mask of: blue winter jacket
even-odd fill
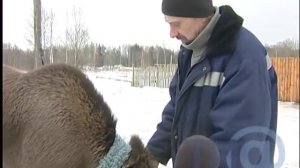
[[[209,137],[217,146],[219,150],[221,159],[220,164],[221,168],[229,167],[236,168],[247,167],[251,166],[264,168],[273,167],[273,159],[275,143],[274,133],[276,133],[277,117],[277,76],[265,48],[254,35],[242,26],[243,19],[234,12],[230,6],[223,6],[219,8],[221,15],[207,44],[207,49],[204,57],[190,69],[190,63],[192,52],[182,46],[178,56],[178,68],[170,84],[169,90],[171,99],[163,110],[162,116],[162,120],[157,126],[157,130],[148,142],[147,147],[150,152],[155,156],[160,163],[166,164],[171,157],[174,164],[178,148],[184,139],[192,135],[198,134]]]

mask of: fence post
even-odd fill
[[[131,86],[135,86],[134,82],[135,83],[134,77],[135,79],[135,75],[134,70],[135,72],[134,66],[132,66],[132,81]],[[132,63],[132,65],[133,65],[133,64]]]

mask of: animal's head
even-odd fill
[[[138,136],[135,135],[131,137],[131,139],[129,143],[132,149],[132,150],[130,153],[130,155],[127,161],[124,163],[123,168],[154,168],[152,161],[152,158],[150,154],[146,149],[143,144],[141,140]]]

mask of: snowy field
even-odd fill
[[[131,87],[129,82],[124,82],[128,79],[130,81],[130,77],[125,80],[113,80],[119,78],[113,75],[115,74],[107,73],[103,73],[85,72],[94,84],[97,89],[103,96],[105,101],[107,102],[115,116],[118,120],[117,125],[117,132],[128,142],[132,134],[138,134],[141,138],[145,145],[146,144],[154,132],[157,124],[161,119],[161,113],[169,98],[168,89],[164,88],[145,87],[141,88]],[[282,139],[285,149],[285,159],[282,168],[299,168],[299,105],[291,102],[279,102],[278,125],[278,136]],[[276,148],[275,155],[275,162],[278,158],[278,151]],[[166,168],[172,168],[170,160]],[[166,167],[160,164],[160,168],[164,168]],[[124,79],[124,74],[120,76]]]

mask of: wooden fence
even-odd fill
[[[170,65],[160,65],[151,67],[143,68],[135,68],[133,69],[133,73],[132,86],[140,87],[143,86],[149,86],[160,87],[164,88],[169,87],[169,85],[175,72],[177,65],[172,64]]]
[[[286,101],[299,102],[299,57],[271,57],[272,63],[275,68],[277,74],[278,82],[278,95],[279,101]],[[162,66],[148,67],[143,69],[135,68],[133,71],[132,85],[138,87],[145,86],[164,87],[168,87],[173,75],[174,75],[177,65],[160,65]]]
[[[299,57],[271,57],[272,63],[275,68],[277,74],[278,82],[278,92],[279,100],[282,101],[286,101],[299,102]]]

